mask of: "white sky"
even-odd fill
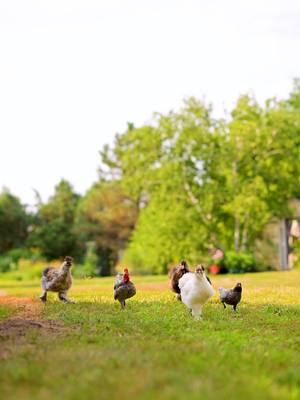
[[[67,178],[78,192],[83,193],[96,180],[99,163],[99,151],[104,143],[111,142],[115,133],[125,131],[127,120],[139,125],[149,121],[154,111],[164,112],[179,107],[183,98],[192,95],[212,101],[219,116],[225,108],[230,109],[241,92],[252,90],[260,101],[272,96],[285,97],[291,89],[293,77],[300,77],[300,2],[289,0],[71,0],[0,0],[0,188],[5,185],[25,203],[34,204],[33,188],[37,189],[45,201],[61,178]]]

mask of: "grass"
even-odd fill
[[[8,308],[4,306],[0,305],[0,323],[3,319],[4,321],[11,313],[11,309]]]
[[[232,287],[237,281],[241,281],[244,289],[242,302],[236,315],[231,308],[224,310],[216,294],[204,309],[204,321],[194,321],[183,304],[176,300],[168,288],[166,277],[133,277],[139,293],[128,302],[126,309],[122,311],[112,297],[113,278],[109,278],[75,281],[69,296],[77,301],[76,305],[66,305],[57,301],[54,294],[49,296],[49,302],[42,309],[42,318],[62,321],[67,329],[57,336],[40,335],[38,331],[30,331],[25,338],[11,345],[13,349],[9,357],[0,361],[0,385],[3,398],[27,400],[60,398],[67,399],[168,399],[300,399],[300,271],[293,271],[213,277],[214,287]],[[37,281],[0,282],[0,288],[10,295],[36,297],[39,293],[39,285]]]

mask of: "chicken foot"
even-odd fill
[[[67,297],[67,293],[65,292],[59,292],[58,295],[59,299],[64,302],[66,303],[75,304],[75,302],[71,300]]]
[[[39,297],[41,301],[45,303],[47,300],[47,292],[45,289],[43,292]]]

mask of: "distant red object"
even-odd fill
[[[209,272],[212,274],[218,274],[220,271],[220,266],[216,265],[217,264],[213,264],[209,266]]]

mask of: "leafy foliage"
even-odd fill
[[[6,188],[0,194],[0,253],[2,253],[17,247],[24,246],[26,242],[28,225],[29,225],[29,216],[27,215],[25,207],[23,206],[18,198],[10,193]]]
[[[45,258],[49,260],[60,258],[67,255],[75,255],[79,253],[80,249],[77,245],[77,237],[74,231],[75,212],[80,197],[74,192],[72,187],[69,182],[62,179],[55,188],[55,193],[46,204],[40,204],[33,229],[32,233],[29,239],[29,244],[40,249]]]
[[[208,261],[211,248],[222,248],[234,264],[242,265],[239,270],[251,270],[248,254],[258,253],[258,241],[263,239],[267,224],[275,219],[293,216],[289,206],[291,199],[300,199],[300,81],[295,79],[293,90],[286,100],[269,99],[262,106],[249,93],[240,96],[228,120],[214,119],[211,105],[194,98],[185,100],[181,109],[164,114],[155,114],[151,123],[136,128],[131,122],[124,133],[116,135],[112,146],[107,145],[102,149],[98,181],[80,198],[69,183],[63,180],[56,186],[54,194],[46,204],[40,203],[31,226],[31,232],[27,245],[35,248],[50,261],[70,253],[85,265],[85,273],[92,275],[109,275],[116,264],[121,261],[126,263],[138,273],[165,273],[170,266],[185,257],[192,264]],[[7,192],[0,194],[0,251],[5,252],[16,247],[24,246],[29,218],[19,200]],[[93,243],[93,253],[88,243]]]
[[[288,203],[291,198],[299,197],[300,157],[300,125],[298,107],[299,83],[287,101],[268,100],[265,107],[260,107],[253,97],[246,95],[240,97],[228,122],[213,120],[210,107],[193,98],[186,101],[183,108],[177,113],[171,112],[166,115],[155,115],[153,127],[133,128],[116,138],[115,146],[110,150],[107,146],[102,162],[111,173],[105,176],[114,179],[116,167],[118,179],[126,192],[131,193],[139,204],[140,216],[123,260],[140,272],[165,272],[170,264],[187,257],[194,263],[208,256],[208,251],[211,246],[221,247],[228,251],[234,250],[238,253],[254,252],[256,243],[266,225],[273,217],[289,217]],[[108,161],[108,153],[114,161],[112,166]]]
[[[93,242],[95,246],[93,244],[94,270],[93,274],[109,275],[113,266],[115,265],[119,258],[120,253],[124,250],[135,224],[137,216],[137,210],[136,203],[129,196],[124,194],[121,186],[116,182],[100,182],[93,186],[81,200],[78,205],[76,216],[75,230],[81,243]],[[85,262],[91,267],[91,262],[86,260]],[[88,253],[87,258],[93,255]]]
[[[220,261],[225,268],[226,268],[229,273],[236,273],[255,272],[259,271],[265,268],[265,267],[258,263],[253,254],[248,252],[242,252],[238,253],[234,251],[228,251],[225,255],[223,259]]]

